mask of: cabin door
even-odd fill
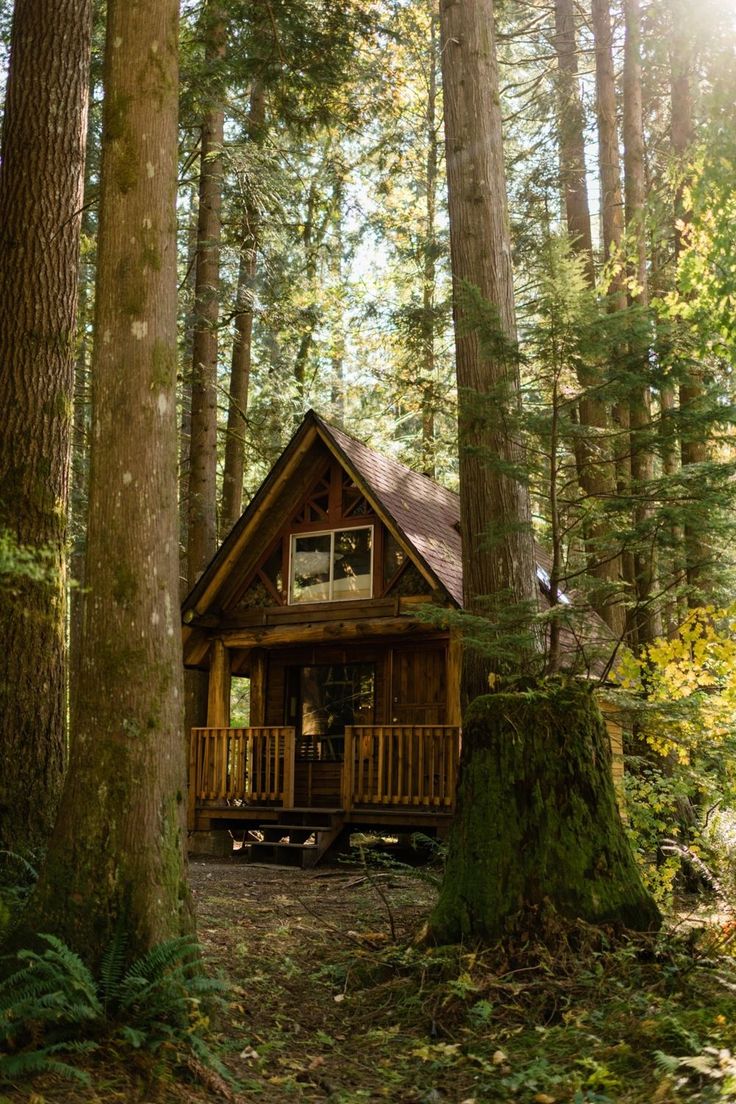
[[[287,669],[287,696],[286,723],[294,726],[296,733],[295,800],[296,807],[338,807],[340,803],[343,758],[346,726],[357,724],[372,724],[374,720],[375,682],[375,665],[371,663],[336,663],[291,667]]]
[[[420,648],[396,648],[392,650],[391,669],[391,711],[390,720],[392,724],[435,725],[445,723],[446,709],[446,649],[441,646]]]

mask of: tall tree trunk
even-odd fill
[[[596,88],[596,108],[598,127],[599,161],[604,257],[612,272],[608,298],[608,309],[613,313],[627,310],[626,276],[622,251],[624,227],[624,210],[621,180],[615,75],[613,59],[613,43],[609,0],[592,0],[592,20],[595,50]],[[615,435],[613,448],[617,491],[623,497],[630,497],[631,467],[628,400],[621,399],[612,406],[612,422]],[[625,547],[621,555],[622,576],[634,596],[635,588],[635,570],[633,552]],[[624,349],[617,349],[617,361],[626,359]]]
[[[195,311],[192,354],[190,442],[188,494],[188,584],[192,587],[217,549],[217,377],[222,186],[222,149],[224,138],[224,110],[218,93],[220,81],[217,71],[225,52],[225,26],[218,0],[208,0],[201,17],[205,43],[205,56],[211,100],[204,113],[201,132],[199,188],[198,237],[195,284]]]
[[[435,418],[436,406],[435,319],[437,236],[436,217],[438,170],[437,131],[437,20],[433,4],[430,16],[430,49],[425,132],[426,147],[425,186],[425,231],[422,291],[422,344],[423,354],[422,375],[423,379],[421,420],[422,426],[422,471],[433,479],[436,474]]]
[[[204,38],[205,64],[209,101],[203,113],[200,143],[198,211],[192,346],[189,429],[189,462],[187,492],[187,585],[193,586],[216,551],[217,543],[217,384],[221,225],[224,124],[220,68],[225,51],[226,29],[219,0],[208,0],[202,10],[201,27]],[[187,671],[185,675],[185,735],[192,727],[206,723],[207,674],[201,671]]]
[[[93,379],[93,428],[83,656],[76,696],[77,727],[59,816],[46,861],[24,922],[36,931],[56,933],[92,964],[97,962],[115,934],[125,933],[125,952],[131,958],[158,942],[192,928],[184,865],[185,755],[181,737],[182,663],[178,605],[175,383],[177,354],[176,295],[177,56],[178,0],[109,0],[104,78],[105,91]]]
[[[473,614],[497,616],[499,601],[507,607],[533,605],[537,599],[536,571],[530,521],[529,494],[521,472],[525,461],[515,431],[520,404],[515,312],[492,0],[468,4],[440,0],[440,17],[451,250],[455,304],[455,335],[459,400],[460,494],[465,608]],[[467,330],[462,303],[468,286],[476,289],[497,314],[498,336],[495,353],[482,350],[478,333]],[[488,661],[477,652],[464,649],[461,695],[466,703],[488,687]],[[523,667],[530,645],[521,645],[511,661],[517,670]]]
[[[679,0],[673,0],[672,10],[671,57],[671,135],[673,151],[677,162],[678,181],[674,212],[675,258],[677,262],[682,251],[690,217],[685,202],[686,168],[694,137],[692,110],[692,46],[688,28],[687,7]],[[697,415],[705,394],[704,382],[692,368],[679,388],[679,399],[681,430],[680,439],[680,459],[685,477],[689,466],[708,462],[707,436]],[[710,567],[712,556],[707,544],[705,519],[695,510],[685,519],[684,532],[685,568],[688,586],[688,604],[694,609],[708,600]],[[688,480],[693,498],[698,494],[696,480]]]
[[[648,306],[647,242],[645,226],[646,180],[641,81],[641,26],[639,0],[624,0],[625,33],[624,54],[624,132],[625,208],[627,229],[635,251],[635,260],[630,276],[634,288],[629,297],[640,313],[634,322],[630,348],[632,374],[640,374],[641,380],[632,390],[629,403],[632,491],[635,499],[634,520],[639,535],[633,552],[637,595],[635,618],[636,643],[645,645],[661,633],[661,622],[655,602],[655,585],[657,577],[656,550],[651,527],[652,511],[649,496],[654,477],[654,456],[652,447],[651,394],[648,382],[650,335],[646,314]]]
[[[89,264],[83,262],[80,269],[79,294],[78,347],[76,361],[74,391],[74,408],[71,477],[69,574],[70,578],[69,601],[69,681],[71,686],[76,685],[80,665],[85,585],[84,570],[88,500],[89,454],[91,416],[91,390],[89,329],[93,315],[93,273]],[[88,209],[82,220],[83,235],[93,233]],[[74,718],[70,717],[71,726],[74,731]]]
[[[618,589],[622,581],[621,553],[610,545],[610,523],[595,516],[601,503],[610,501],[616,490],[616,477],[611,448],[611,418],[606,403],[598,397],[602,381],[599,373],[589,367],[579,366],[577,370],[579,384],[584,389],[578,405],[582,438],[576,454],[579,481],[586,498],[590,519],[584,526],[588,573],[600,584],[590,593],[593,606],[617,635],[622,635],[625,627],[625,616]],[[592,290],[595,286],[595,270],[586,176],[584,118],[578,75],[574,0],[555,0],[555,46],[558,64],[558,99],[561,177],[565,202],[567,228],[575,251],[582,260],[588,285]]]
[[[0,788],[0,846],[19,851],[41,849],[49,838],[61,789],[64,761],[66,704],[65,565],[80,227],[83,187],[91,28],[91,0],[15,0],[0,160],[0,453],[0,536],[39,551],[47,569],[43,580],[21,575],[0,580],[0,623],[3,627],[0,655],[0,752],[3,764]]]
[[[259,234],[259,212],[249,190],[244,201],[244,211],[241,233],[236,315],[234,319],[235,333],[232,352],[220,526],[221,538],[225,536],[240,516],[242,505],[245,429],[252,356],[253,307]],[[256,78],[251,91],[247,132],[249,143],[256,143],[262,140],[265,121],[265,96],[263,82]]]
[[[331,365],[331,419],[340,427],[344,427],[346,410],[345,375],[346,332],[344,315],[340,304],[340,315],[333,323]],[[341,288],[344,283],[344,191],[343,180],[338,180],[335,186],[334,240],[331,259],[331,275],[336,288]]]

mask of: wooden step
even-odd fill
[[[254,842],[249,845],[249,861],[257,863],[267,863],[298,866],[305,868],[314,867],[339,836],[344,826],[344,815],[342,810],[326,811],[311,809],[298,810],[281,810],[281,822],[274,824],[264,824],[260,826],[265,839],[261,842]],[[316,819],[324,819],[327,823],[313,824]],[[314,836],[314,843],[306,842]]]

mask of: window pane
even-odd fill
[[[335,538],[333,597],[337,600],[370,598],[372,594],[371,565],[371,542],[372,530],[367,527],[336,531]]]
[[[306,759],[341,760],[343,756],[345,726],[356,724],[372,724],[374,720],[375,664],[349,664],[345,665],[321,665],[301,668],[300,688],[301,708],[298,757]]]
[[[298,603],[321,601],[329,599],[330,581],[330,560],[331,540],[330,533],[314,536],[293,537],[292,587],[291,602]]]

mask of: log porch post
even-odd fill
[[[266,650],[257,648],[252,650],[251,655],[250,682],[250,727],[257,727],[265,725],[266,707]]]
[[[455,726],[461,726],[461,700],[460,689],[462,662],[462,646],[460,636],[456,631],[452,631],[447,650],[446,687],[446,711],[445,724]]]
[[[210,661],[208,687],[207,726],[211,728],[227,728],[230,724],[230,696],[231,670],[230,655],[222,639],[213,639],[210,648]]]

